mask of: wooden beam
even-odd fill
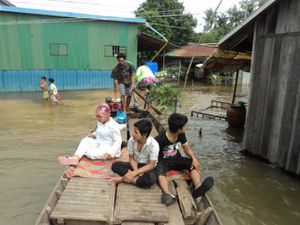
[[[185,224],[193,224],[196,222],[197,218],[197,207],[192,196],[186,181],[184,180],[175,180],[175,182],[177,185],[176,189],[178,197],[179,203],[182,213],[183,218],[185,222]]]
[[[135,93],[146,103],[149,104],[149,103],[145,97],[140,93],[138,91],[136,87],[133,91]],[[155,107],[151,104],[151,107],[155,112],[156,113],[159,115],[162,115],[162,112]]]

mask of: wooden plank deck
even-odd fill
[[[115,214],[114,216],[117,223],[122,222],[123,225],[125,221],[126,222],[146,222],[155,223],[159,222],[161,223],[169,221],[169,216],[167,211],[167,207],[160,202],[161,190],[157,185],[154,185],[150,188],[140,188],[126,183],[122,183],[118,185],[117,192]]]
[[[60,198],[50,217],[51,220],[56,224],[63,224],[67,221],[75,221],[73,220],[81,221],[81,224],[91,224],[93,221],[104,222],[104,223],[112,220],[113,213],[112,210],[114,205],[115,191],[115,187],[109,185],[107,179],[93,179],[79,178],[75,177],[70,180]]]

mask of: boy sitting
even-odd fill
[[[200,173],[201,168],[200,164],[189,145],[186,138],[185,133],[187,126],[188,118],[184,115],[174,113],[169,116],[168,120],[168,124],[169,128],[166,132],[160,134],[155,138],[159,144],[160,149],[159,156],[159,161],[157,167],[157,172],[159,184],[162,189],[163,193],[161,197],[162,203],[168,206],[176,201],[176,197],[170,193],[168,185],[168,181],[166,175],[168,171],[173,170],[186,170],[190,171],[191,178],[193,182],[195,188],[192,194],[194,198],[202,196],[213,186],[214,182],[212,177],[206,178],[201,184]],[[185,152],[190,158],[182,157],[178,150],[181,143]]]
[[[122,177],[115,177],[110,179],[110,183],[113,185],[123,182],[135,184],[139,187],[149,187],[156,183],[157,179],[155,169],[156,163],[158,159],[159,147],[158,143],[153,137],[149,136],[152,129],[152,125],[150,121],[146,119],[143,119],[138,121],[134,124],[134,128],[132,136],[128,142],[129,162],[116,162],[112,164],[112,171],[120,175]]]

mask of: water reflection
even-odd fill
[[[1,225],[25,225],[34,224],[38,216],[63,169],[57,162],[57,156],[63,154],[72,154],[81,138],[94,126],[95,120],[94,114],[95,106],[103,101],[106,96],[112,96],[112,90],[96,91],[62,92],[63,105],[54,105],[41,102],[41,93],[13,93],[0,95],[0,177],[1,181],[0,192],[0,203]],[[216,180],[216,184],[210,196],[224,223],[230,225],[250,224],[299,225],[300,211],[299,197],[300,185],[298,180],[288,176],[280,170],[253,158],[247,157],[240,153],[242,149],[242,134],[239,130],[230,129],[225,121],[217,121],[204,118],[191,117],[189,121],[187,135],[192,147],[200,159],[204,176],[213,175]],[[232,90],[227,87],[194,86],[182,93],[180,112],[190,116],[191,109],[196,110],[209,106],[211,100],[230,101]],[[161,117],[161,122],[166,123],[167,115]],[[199,138],[199,128],[202,128],[202,134]]]

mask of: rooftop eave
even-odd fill
[[[142,24],[146,22],[146,20],[142,18],[126,18],[120,17],[104,16],[88,14],[77,13],[69,12],[53,11],[47,10],[35,9],[23,8],[0,5],[0,11],[15,13],[31,14],[36,15],[52,16],[57,17],[65,17],[81,19],[93,20],[108,21],[116,22],[133,23]]]
[[[227,46],[227,42],[235,35],[246,29],[248,28],[246,27],[251,27],[252,24],[254,28],[254,22],[255,18],[265,11],[278,1],[281,1],[279,0],[270,0],[267,2],[262,6],[258,9],[252,14],[244,21],[239,25],[232,30],[232,31],[228,33],[218,42],[218,45],[222,50],[225,45],[227,50],[231,46]]]

